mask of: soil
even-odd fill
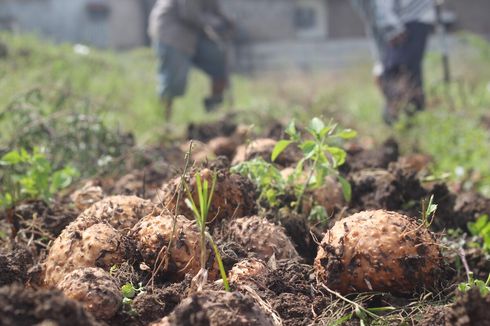
[[[172,325],[252,325],[273,323],[271,317],[274,313],[286,325],[317,325],[328,324],[354,311],[352,306],[318,286],[313,269],[313,262],[317,254],[318,242],[335,221],[362,210],[389,209],[419,219],[421,203],[433,194],[438,207],[431,229],[440,233],[455,227],[467,232],[467,224],[482,214],[490,214],[490,200],[472,192],[453,193],[445,183],[425,184],[419,180],[428,161],[421,157],[399,157],[398,144],[390,138],[380,147],[366,150],[358,146],[351,146],[348,150],[347,164],[340,171],[352,184],[352,202],[334,208],[327,223],[312,223],[305,214],[298,214],[289,206],[294,199],[284,196],[281,207],[273,208],[257,201],[257,189],[247,178],[229,172],[231,151],[225,154],[230,157],[221,157],[190,169],[205,168],[218,171],[218,185],[209,215],[217,217],[207,226],[221,252],[225,269],[229,270],[237,263],[252,256],[243,246],[229,239],[228,223],[231,219],[258,214],[273,223],[282,226],[301,257],[293,260],[279,260],[274,256],[264,263],[271,272],[248,286],[231,285],[236,292],[231,296],[215,291],[223,289],[220,282],[208,283],[206,293],[215,292],[210,297],[204,298],[191,291],[189,275],[184,281],[169,282],[170,277],[156,277],[150,282],[153,266],[146,267],[140,264],[142,260],[137,254],[134,261],[123,261],[112,274],[121,284],[129,283],[146,285],[145,291],[134,298],[130,306],[125,306],[107,325],[146,325],[164,319]],[[49,204],[39,201],[24,202],[18,205],[12,215],[13,220],[0,219],[0,231],[8,236],[0,239],[0,317],[0,325],[30,325],[53,321],[61,325],[98,325],[94,318],[79,303],[65,298],[61,292],[30,288],[39,284],[43,274],[42,266],[47,248],[66,226],[80,214],[68,197],[74,190],[60,195],[60,200]],[[168,147],[155,148],[137,153],[126,162],[126,170],[93,180],[94,185],[102,187],[105,196],[123,194],[155,199],[162,184],[166,184],[168,193],[175,192],[184,162],[184,150],[177,144]],[[377,297],[369,301],[362,301],[362,305],[375,307],[389,304],[401,309],[417,310],[414,325],[488,325],[489,297],[483,299],[473,291],[460,297],[452,306],[453,290],[465,277],[464,270],[458,269],[458,254],[444,256],[450,267],[439,280],[448,289],[437,298],[438,304],[422,302],[409,306],[416,298],[398,297],[385,301]],[[187,137],[205,142],[218,137],[229,137],[237,131],[237,126],[229,116],[216,123],[189,126]],[[465,256],[470,268],[478,279],[485,279],[490,271],[490,261],[481,248],[465,248]],[[275,139],[283,138],[283,126],[278,123],[265,132],[263,136]],[[193,217],[183,202],[178,205],[189,220]],[[360,325],[359,320],[355,317],[342,325]],[[216,322],[213,308],[220,307],[221,318]],[[350,294],[348,300],[361,300],[362,296]],[[8,238],[14,226],[13,238]],[[459,236],[454,242],[463,240]],[[240,321],[237,316],[245,316]]]
[[[399,147],[397,142],[393,138],[389,138],[379,147],[367,150],[356,146],[347,150],[348,156],[345,163],[341,168],[341,172],[347,173],[369,169],[386,169],[391,162],[395,162],[399,157]]]
[[[26,289],[19,285],[11,285],[0,288],[0,325],[11,326],[51,325],[55,322],[55,325],[92,326],[101,325],[89,313],[85,312],[81,304],[75,301],[65,298],[60,291],[51,291],[43,290],[35,291],[31,289]]]
[[[448,318],[448,324],[455,326],[490,326],[490,297],[489,295],[482,297],[479,290],[474,288],[463,295],[460,295],[455,304],[451,307]]]
[[[19,283],[23,284],[27,281],[28,277],[28,270],[33,264],[33,258],[30,252],[25,249],[19,248],[21,249],[16,249],[11,252],[7,254],[0,254],[0,286],[9,285],[13,283]]]
[[[189,284],[189,280],[185,280],[179,283],[169,284],[161,288],[150,288],[150,290],[136,297],[133,302],[132,307],[137,317],[136,319],[145,325],[158,320],[170,314],[174,309],[185,297]]]
[[[207,142],[212,139],[217,137],[224,136],[231,136],[235,132],[237,128],[237,124],[232,121],[232,116],[226,116],[220,120],[213,122],[208,123],[196,124],[192,123],[188,125],[187,132],[187,139],[197,140],[203,142]]]

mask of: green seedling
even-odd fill
[[[207,231],[206,226],[208,219],[208,213],[211,205],[217,178],[215,173],[213,173],[212,180],[211,189],[209,189],[209,183],[207,179],[202,180],[200,173],[198,171],[195,176],[199,206],[197,206],[194,200],[189,186],[185,184],[186,191],[188,196],[185,200],[186,205],[192,210],[198,227],[200,232],[200,246],[201,250],[200,255],[200,260],[201,268],[194,280],[197,284],[200,290],[207,280],[206,259],[207,250],[206,239],[211,244],[217,260],[224,287],[226,291],[229,291],[229,284],[219,250],[211,236]]]
[[[299,131],[297,131],[294,121],[289,124],[285,131],[290,138],[289,140],[282,140],[277,143],[272,153],[271,158],[274,162],[280,154],[290,145],[294,143],[302,150],[303,156],[296,166],[292,180],[295,185],[295,192],[297,200],[296,205],[297,211],[299,212],[304,194],[309,189],[316,189],[324,186],[326,175],[331,175],[337,178],[342,187],[344,197],[349,202],[351,198],[351,187],[347,180],[340,175],[338,169],[345,161],[347,154],[343,149],[337,146],[339,140],[353,139],[358,134],[351,129],[337,130],[338,125],[331,122],[326,124],[319,118],[316,117],[311,120],[309,126],[306,128],[309,138],[303,137]],[[307,177],[305,182],[301,184],[298,180],[306,171]]]
[[[473,236],[481,238],[483,242],[482,247],[487,253],[490,253],[490,221],[488,215],[482,215],[474,222],[468,222],[468,229]]]
[[[121,288],[121,293],[123,297],[122,303],[123,305],[123,310],[127,313],[133,316],[136,312],[133,310],[132,305],[133,299],[138,295],[145,292],[145,288],[142,285],[142,283],[139,283],[137,288],[131,283],[125,283]]]
[[[469,272],[468,275],[468,282],[464,283],[460,283],[458,286],[458,290],[464,293],[467,292],[473,288],[477,288],[480,292],[482,296],[487,296],[490,292],[490,273],[486,281],[479,280],[474,278],[473,272]]]
[[[422,200],[422,225],[427,228],[429,228],[433,221],[435,217],[435,215],[438,205],[433,202],[434,196],[435,195],[431,195],[428,201],[428,203],[426,200]]]
[[[40,149],[35,148],[31,154],[23,148],[19,150],[14,150],[7,153],[0,158],[0,165],[2,168],[0,175],[1,182],[0,187],[1,191],[0,198],[0,208],[6,209],[11,207],[20,201],[30,199],[41,199],[47,202],[53,199],[54,195],[60,190],[70,185],[74,178],[78,177],[78,172],[73,168],[69,166],[55,171],[50,162],[45,155]]]
[[[281,140],[277,143],[271,155],[271,161],[275,161],[280,154],[291,144],[296,144],[302,150],[303,156],[297,164],[293,174],[286,178],[282,176],[279,170],[275,165],[258,158],[244,162],[232,167],[232,171],[248,177],[257,185],[260,191],[259,200],[265,199],[272,208],[280,204],[278,199],[282,196],[293,193],[296,200],[292,204],[299,213],[301,207],[301,203],[306,191],[319,188],[324,185],[326,176],[331,175],[337,178],[342,187],[344,197],[349,202],[351,198],[351,187],[347,180],[340,175],[338,169],[345,161],[347,155],[345,151],[337,146],[340,141],[356,137],[356,132],[349,129],[337,130],[337,125],[332,123],[326,125],[320,118],[313,118],[307,129],[308,137],[303,137],[296,127],[294,121],[289,124],[285,131],[289,138]],[[315,204],[309,215],[310,220],[325,223],[328,218],[325,210],[321,210]],[[306,181],[302,181],[304,174],[308,175]]]
[[[280,203],[278,198],[286,193],[287,189],[287,180],[284,180],[279,170],[272,164],[265,161],[261,157],[243,162],[232,167],[231,171],[247,177],[255,183],[260,190],[259,201],[264,200],[272,207],[277,207]]]

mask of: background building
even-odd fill
[[[322,67],[341,67],[366,56],[369,49],[360,19],[352,9],[348,0],[221,0],[224,10],[236,20],[237,30],[233,44],[233,61],[237,67],[243,70],[264,69],[291,66],[307,69]],[[35,32],[59,42],[82,43],[99,47],[108,47],[118,49],[127,49],[147,45],[149,41],[146,34],[147,18],[155,0],[0,0],[0,28],[7,28],[20,31]],[[453,30],[462,29],[477,33],[490,38],[490,20],[488,16],[490,9],[490,0],[447,0],[446,5],[446,17]]]

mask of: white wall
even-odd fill
[[[101,19],[92,19],[86,9],[86,5],[90,0],[0,0],[0,18],[10,17],[14,24],[14,29],[24,32],[30,32],[40,34],[53,40],[59,42],[74,42],[90,44],[103,47],[108,44],[109,37],[107,20]]]

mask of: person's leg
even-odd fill
[[[159,60],[158,67],[158,84],[157,89],[165,114],[165,118],[167,122],[170,121],[172,114],[173,101],[175,97],[182,96],[185,92],[187,81],[187,77],[190,65],[190,58],[185,54],[168,45],[161,43],[156,43],[155,48]]]
[[[384,119],[387,124],[391,124],[395,122],[401,112],[405,112],[409,114],[424,108],[425,102],[422,80],[422,63],[428,36],[430,32],[430,25],[419,23],[410,23],[406,25],[406,37],[402,43],[395,45],[386,44],[383,50],[383,62],[384,70],[381,76],[380,81],[381,88],[386,100],[386,104],[383,115]]]
[[[207,111],[214,110],[223,101],[224,93],[229,84],[229,80],[226,53],[226,49],[213,42],[204,36],[202,36],[198,42],[196,53],[193,59],[194,64],[211,78],[211,95],[204,100],[204,104]]]
[[[428,37],[432,28],[427,24],[416,22],[407,24],[407,29],[411,38],[407,46],[407,53],[408,53],[406,65],[410,80],[411,92],[409,100],[409,105],[407,108],[407,113],[412,114],[425,108],[425,96],[423,84],[423,71],[422,66],[426,48]]]

